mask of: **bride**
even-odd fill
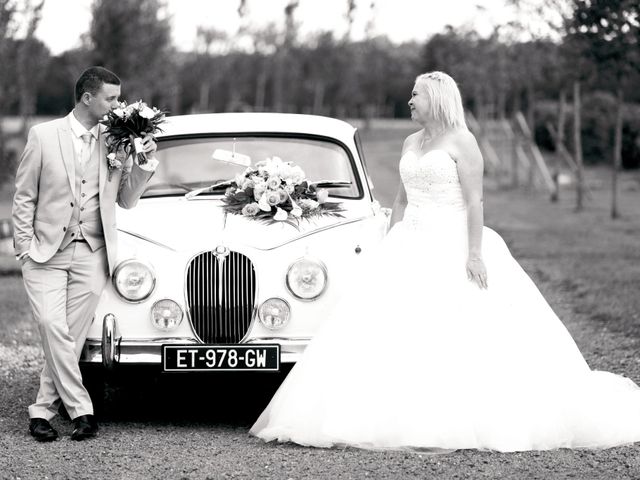
[[[460,93],[453,79],[440,71],[418,76],[409,103],[412,119],[424,128],[405,139],[399,167],[402,180],[391,218],[392,226],[378,252],[370,257],[359,284],[331,314],[250,431],[266,441],[278,440],[319,447],[350,446],[372,449],[483,449],[507,451],[610,447],[640,440],[640,390],[629,378],[590,369],[565,327],[513,257],[501,237],[483,224],[482,187],[483,161],[475,139],[466,127]]]

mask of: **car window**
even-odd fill
[[[244,172],[248,164],[253,165],[274,156],[301,167],[307,180],[311,182],[326,181],[346,182],[351,185],[338,188],[328,188],[330,196],[345,198],[361,198],[361,187],[351,159],[343,147],[330,141],[303,138],[281,137],[211,137],[207,138],[187,138],[159,139],[157,157],[160,163],[155,174],[148,183],[144,196],[180,195],[190,190],[226,180],[233,180],[236,174]],[[241,164],[236,164],[221,160],[225,155],[229,158],[239,159]]]

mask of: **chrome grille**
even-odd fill
[[[240,342],[246,334],[251,323],[255,300],[256,282],[254,267],[249,258],[237,252],[229,252],[227,256],[217,255],[213,252],[205,252],[192,259],[187,271],[187,305],[190,321],[197,336],[205,343],[218,343],[223,344]]]

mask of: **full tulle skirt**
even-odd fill
[[[484,291],[467,279],[465,268],[467,253],[466,217],[456,212],[440,212],[422,226],[408,219],[395,225],[367,263],[367,270],[354,279],[354,286],[332,312],[250,431],[266,441],[278,440],[319,447],[346,446],[373,449],[485,449],[503,451],[544,450],[558,448],[603,448],[640,441],[640,389],[628,378],[589,368],[572,338],[523,269],[514,260],[501,237],[489,228],[484,227],[482,254],[487,268],[489,288]]]

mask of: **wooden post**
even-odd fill
[[[209,101],[210,91],[210,86],[207,80],[203,80],[200,85],[199,96],[199,113],[206,113],[210,112],[209,104],[210,100]]]
[[[566,161],[573,174],[577,175],[577,166],[574,158],[570,153],[563,142],[560,141],[559,136],[556,130],[551,123],[547,122],[546,127],[550,134],[555,145],[557,151],[562,159]]]
[[[260,72],[257,78],[256,84],[255,107],[255,111],[261,112],[265,110],[265,102],[267,79],[267,75],[265,71],[260,71]]]
[[[564,132],[566,117],[566,93],[564,89],[561,89],[559,94],[558,123],[557,138],[554,138],[554,141],[556,156],[552,177],[554,182],[554,190],[551,195],[551,202],[558,202],[560,193],[560,185],[559,181],[560,173],[560,162],[557,156],[561,155],[559,146],[564,145]]]
[[[575,210],[578,212],[583,210],[584,176],[583,154],[582,150],[581,127],[581,96],[580,92],[581,88],[580,81],[575,81],[573,88],[574,118],[574,127],[575,161],[577,169],[576,175],[577,179],[576,192],[576,206]]]
[[[534,166],[533,162],[529,162],[528,166],[527,175],[527,189],[529,190],[533,190],[534,186]]]
[[[623,89],[619,86],[617,90],[617,102],[615,128],[612,176],[612,193],[611,214],[611,218],[615,219],[619,217],[618,202],[618,172],[621,167],[622,160],[621,156],[622,144],[623,114]]]
[[[531,156],[534,160],[528,160],[529,186],[533,186],[534,177],[533,176],[534,162],[538,168],[544,184],[551,193],[554,189],[554,185],[551,173],[550,173],[543,156],[534,140],[533,135],[522,112],[516,112],[516,120],[523,134],[524,140],[527,142]]]
[[[520,142],[521,144],[520,136],[514,132],[514,133],[511,145],[512,146],[511,161],[511,188],[517,188],[519,182],[518,175],[518,166],[519,160],[518,155],[519,149],[521,149]]]

